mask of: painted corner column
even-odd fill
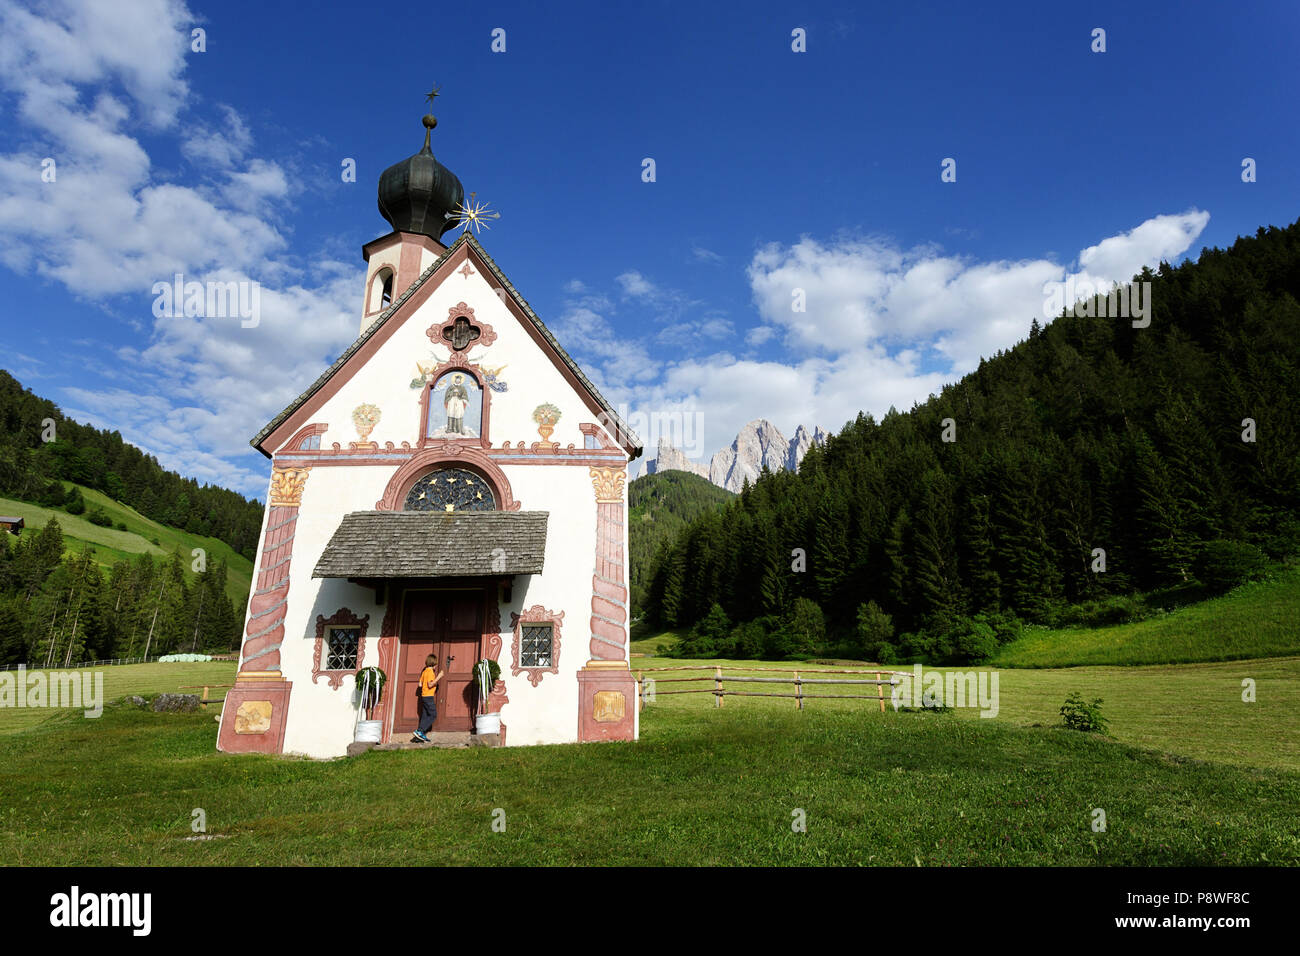
[[[273,467],[266,527],[249,609],[236,683],[225,696],[217,749],[226,752],[282,753],[292,681],[284,681],[280,668],[280,647],[284,638],[293,544],[301,498],[310,469]]]
[[[592,581],[590,659],[577,675],[579,686],[579,741],[632,740],[636,738],[636,690],[628,659],[628,589],[624,551],[625,529],[625,466],[591,468],[590,473],[596,497],[596,518],[597,526],[595,568]]]

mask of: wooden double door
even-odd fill
[[[437,670],[446,672],[436,693],[437,715],[433,729],[437,731],[467,731],[472,729],[475,697],[473,669],[480,656],[485,593],[482,589],[408,590],[405,595],[403,625],[400,641],[396,711],[393,727],[395,733],[409,733],[418,727],[418,699],[419,677],[430,653],[438,658]]]

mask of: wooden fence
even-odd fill
[[[202,686],[203,694],[199,701],[201,707],[205,710],[208,704],[213,703],[222,703],[225,698],[224,693],[221,697],[215,698],[210,697],[210,689],[214,687],[220,689],[228,689],[231,685],[187,685],[180,689],[197,689]]]
[[[885,686],[895,687],[902,677],[912,675],[886,670],[749,667],[733,665],[682,665],[682,666],[645,668],[636,672],[640,710],[661,694],[712,694],[717,708],[722,707],[726,696],[776,697],[795,699],[797,709],[803,710],[805,700],[815,699],[832,700],[853,699],[878,701],[880,713],[885,711]],[[803,690],[806,684],[816,689],[825,685],[848,685],[861,688],[874,687],[875,693],[851,694],[808,693]],[[741,684],[793,685],[793,693],[764,690],[727,689],[726,682]],[[712,675],[663,678],[645,675],[668,672],[678,673],[699,670],[713,671]],[[711,687],[659,690],[658,684],[713,682]],[[742,676],[756,673],[778,673],[793,675],[786,677]],[[846,678],[806,677],[809,674],[854,675]],[[741,672],[727,675],[723,671]]]
[[[64,666],[28,664],[14,664],[0,666],[0,671],[16,670],[20,666],[28,670],[61,670],[142,663],[158,661],[158,656],[122,658],[82,662],[72,662]]]
[[[153,662],[158,662],[161,656],[170,655],[151,655],[147,657],[134,657],[81,662],[72,662],[64,666],[50,666],[30,664],[20,664],[0,665],[0,671],[16,670],[20,666],[28,670],[59,670],[122,665]],[[233,653],[218,655],[210,655],[211,662],[238,661],[238,655]]]

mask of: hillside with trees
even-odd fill
[[[0,371],[0,512],[22,516],[29,524],[20,536],[0,533],[0,664],[63,665],[93,660],[161,654],[174,651],[228,650],[238,646],[253,552],[260,532],[263,505],[226,489],[202,484],[163,469],[155,458],[124,442],[119,433],[100,430],[65,417],[55,404],[32,394],[5,371]]]
[[[1222,591],[1300,550],[1300,223],[1238,239],[1228,250],[1205,249],[1197,261],[1136,276],[1150,282],[1154,311],[1148,328],[1134,328],[1128,319],[1061,316],[1012,348],[981,361],[978,369],[905,413],[891,409],[880,421],[861,413],[823,448],[811,448],[798,473],[766,474],[723,509],[702,514],[678,533],[646,571],[648,621],[683,632],[682,653],[725,656],[796,655],[836,649],[885,662],[901,660],[962,661],[985,659],[1017,635],[1021,624],[1119,624]]]
[[[0,497],[10,497],[49,507],[61,506],[77,495],[61,482],[70,482],[98,490],[153,520],[195,534],[217,538],[251,561],[260,532],[263,505],[227,489],[197,482],[162,468],[154,457],[125,442],[117,431],[105,431],[68,419],[55,404],[30,392],[7,372],[0,369]]]
[[[0,663],[60,667],[85,661],[157,655],[177,651],[229,650],[238,645],[243,610],[227,596],[227,567],[223,560],[208,561],[196,575],[178,551],[163,559],[146,554],[118,561],[104,570],[89,547],[65,553],[65,542],[58,520],[52,518],[37,532],[24,534],[11,545],[12,535],[0,533]]]
[[[628,485],[629,507],[629,572],[632,615],[634,621],[644,608],[650,571],[656,562],[656,557],[691,520],[704,513],[720,511],[724,504],[734,497],[732,493],[711,483],[707,478],[683,471],[669,470],[639,477]]]

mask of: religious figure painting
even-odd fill
[[[430,395],[430,407],[428,419],[428,438],[478,438],[481,431],[483,401],[481,387],[472,375],[453,369],[440,376],[433,386]]]

